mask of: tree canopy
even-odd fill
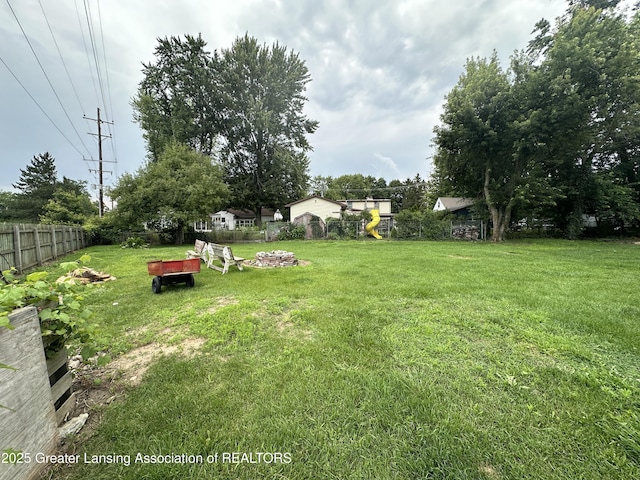
[[[435,130],[436,155],[434,159],[436,184],[463,196],[481,199],[491,214],[494,241],[501,241],[512,218],[534,217],[547,219],[568,237],[576,236],[584,229],[585,217],[594,216],[600,224],[607,224],[614,229],[640,223],[638,175],[640,171],[639,141],[640,121],[638,114],[640,59],[638,28],[640,22],[638,12],[631,20],[609,8],[603,10],[590,6],[593,2],[574,2],[565,16],[559,19],[555,30],[546,20],[536,24],[537,34],[526,51],[516,53],[507,72],[502,70],[495,55],[489,59],[470,59],[458,83],[447,97],[440,124]]]
[[[92,201],[86,187],[86,182],[82,181],[75,181],[63,176],[63,180],[57,183],[51,199],[46,203],[40,216],[40,223],[49,224],[83,225],[88,218],[98,214],[98,208]]]
[[[153,161],[157,161],[165,146],[173,142],[181,143],[189,146],[198,152],[208,155],[213,153],[220,127],[221,106],[219,100],[218,88],[215,83],[216,73],[210,52],[205,50],[206,43],[200,36],[195,37],[186,34],[184,40],[174,37],[159,39],[155,52],[156,62],[143,64],[143,78],[131,103],[134,110],[134,120],[139,123],[144,133],[149,157]]]
[[[11,214],[12,218],[27,222],[38,222],[40,215],[44,212],[44,208],[47,203],[52,197],[56,187],[57,177],[57,171],[55,165],[55,159],[48,151],[33,157],[30,163],[24,169],[20,169],[20,176],[18,181],[11,186],[20,191],[15,196],[12,203],[13,212]]]
[[[240,205],[253,209],[259,222],[260,209],[264,206],[282,205],[300,197],[307,190],[309,161],[306,154],[312,148],[306,137],[317,129],[318,123],[307,118],[302,111],[307,99],[304,95],[307,83],[311,80],[307,67],[297,54],[276,42],[272,46],[260,45],[256,39],[245,35],[234,42],[231,48],[222,51],[219,62],[219,86],[223,97],[224,117],[222,158],[232,197]]]
[[[228,189],[222,179],[222,168],[210,157],[196,152],[187,145],[173,143],[166,146],[155,162],[149,162],[134,174],[125,174],[120,177],[115,187],[111,190],[110,195],[118,203],[117,213],[125,224],[143,226],[144,223],[161,222],[172,225],[176,235],[176,244],[182,244],[185,226],[192,222],[202,219],[219,209],[228,197]]]
[[[206,155],[219,155],[231,196],[230,203],[238,207],[251,208],[259,218],[261,207],[278,207],[299,197],[307,189],[309,160],[306,153],[312,148],[306,137],[317,129],[318,124],[304,115],[303,110],[306,100],[304,93],[310,77],[307,67],[298,54],[277,43],[271,46],[260,45],[256,39],[247,35],[236,39],[231,47],[212,54],[205,50],[206,44],[202,38],[186,35],[184,39],[173,37],[159,40],[155,52],[156,62],[143,64],[143,79],[132,102],[135,112],[134,118],[143,129],[150,160],[156,162],[167,144],[178,142]]]

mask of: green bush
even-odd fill
[[[363,227],[363,219],[365,224],[371,219],[370,212],[365,211],[360,214],[345,214],[343,213],[339,219],[333,218],[327,218],[327,226],[328,238],[333,239],[339,239],[356,238]]]
[[[440,240],[448,237],[449,229],[449,221],[440,214],[429,210],[404,210],[395,216],[394,221],[395,228],[392,235],[396,238],[405,239]]]
[[[108,213],[102,217],[95,216],[88,219],[83,225],[83,229],[92,245],[111,245],[120,243],[121,228],[117,223],[113,214]]]
[[[121,248],[147,248],[148,246],[144,240],[142,238],[138,237],[128,237],[125,241],[121,243]]]
[[[62,347],[71,343],[79,343],[82,348],[82,357],[87,358],[95,354],[94,344],[97,332],[97,326],[88,322],[94,314],[84,305],[85,298],[84,293],[85,286],[77,283],[73,280],[59,282],[50,278],[50,274],[45,271],[34,272],[28,275],[22,280],[15,277],[12,271],[3,271],[3,275],[7,283],[0,284],[0,327],[12,328],[7,316],[15,309],[32,305],[38,308],[42,334],[43,338],[47,338],[47,353],[58,351]],[[76,270],[81,264],[90,261],[89,255],[83,255],[78,262],[65,262],[60,265],[66,271]]]
[[[277,238],[279,240],[301,240],[305,239],[305,227],[302,225],[298,225],[290,224],[282,227],[279,232]]]

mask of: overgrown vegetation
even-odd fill
[[[535,241],[504,244],[444,242],[291,242],[269,245],[291,251],[311,264],[304,267],[234,271],[223,276],[207,268],[196,276],[196,288],[170,287],[161,295],[152,295],[144,261],[154,258],[182,258],[185,248],[155,248],[139,251],[99,246],[88,250],[97,268],[117,276],[119,280],[93,289],[89,299],[115,354],[155,341],[179,342],[192,335],[208,340],[195,359],[178,355],[161,358],[147,373],[142,384],[104,410],[102,424],[91,438],[71,448],[81,455],[130,454],[132,464],[82,464],[56,473],[52,478],[83,479],[191,478],[196,479],[288,478],[467,479],[627,479],[640,477],[640,419],[637,414],[640,395],[640,314],[639,245],[608,242]],[[145,455],[186,454],[203,456],[233,452],[290,452],[291,462],[149,464],[132,462],[138,452]],[[234,245],[234,254],[251,259],[256,245]]]
[[[450,219],[446,218],[441,212],[437,213],[429,210],[406,210],[399,213],[394,219],[395,230],[392,230],[394,238],[407,239],[441,240],[449,237]]]
[[[95,345],[97,326],[91,323],[92,312],[85,304],[86,286],[77,284],[72,278],[67,281],[56,281],[48,271],[37,271],[20,278],[16,277],[12,271],[2,271],[6,283],[0,283],[0,327],[11,327],[8,316],[15,309],[32,305],[37,307],[46,353],[58,352],[63,347],[71,344],[80,348],[83,357],[88,358],[96,353]],[[79,268],[80,264],[90,261],[90,255],[84,255],[77,261],[63,262],[59,267],[66,272]]]
[[[305,237],[305,227],[302,225],[291,224],[287,224],[280,229],[276,238],[281,241],[292,240],[303,240]]]
[[[640,70],[640,12],[629,15],[615,9],[619,1],[598,1],[572,2],[566,14],[556,19],[555,25],[544,19],[535,25],[535,36],[524,50],[512,55],[509,70],[502,70],[495,50],[491,58],[469,58],[458,82],[447,96],[440,124],[435,130],[434,178],[440,192],[471,198],[481,197],[481,201],[488,209],[493,226],[492,241],[502,241],[509,226],[523,218],[546,219],[567,238],[580,238],[589,217],[610,234],[640,227],[640,174],[638,170],[640,130],[636,113],[640,104],[638,77]]]
[[[145,248],[148,246],[146,242],[142,238],[138,237],[128,237],[125,241],[121,243],[121,248]]]

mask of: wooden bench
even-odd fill
[[[208,256],[207,265],[208,267],[222,272],[223,274],[226,273],[231,265],[236,265],[241,272],[243,270],[242,263],[246,259],[234,256],[231,247],[208,242],[207,247]],[[213,264],[217,259],[222,263],[223,267]]]
[[[201,240],[195,240],[194,250],[188,250],[186,253],[187,258],[199,258],[207,262],[207,243]]]

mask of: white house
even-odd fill
[[[285,205],[289,210],[289,217],[291,221],[308,213],[316,216],[323,220],[330,218],[339,218],[342,211],[346,209],[346,205],[343,203],[317,196],[311,196]]]
[[[378,209],[381,217],[391,217],[391,200],[387,199],[365,199],[343,200],[336,201],[317,196],[311,196],[300,200],[287,204],[290,213],[289,217],[291,221],[306,214],[314,215],[323,220],[330,218],[340,218],[340,214],[343,212],[354,214],[366,210]]]
[[[194,223],[194,228],[196,231],[203,232],[222,229],[233,230],[242,228],[255,226],[255,214],[252,210],[246,209],[237,209],[229,208],[225,210],[222,210],[210,215],[209,220],[202,220]],[[262,207],[261,212],[261,218],[263,222],[274,220],[274,210]]]

